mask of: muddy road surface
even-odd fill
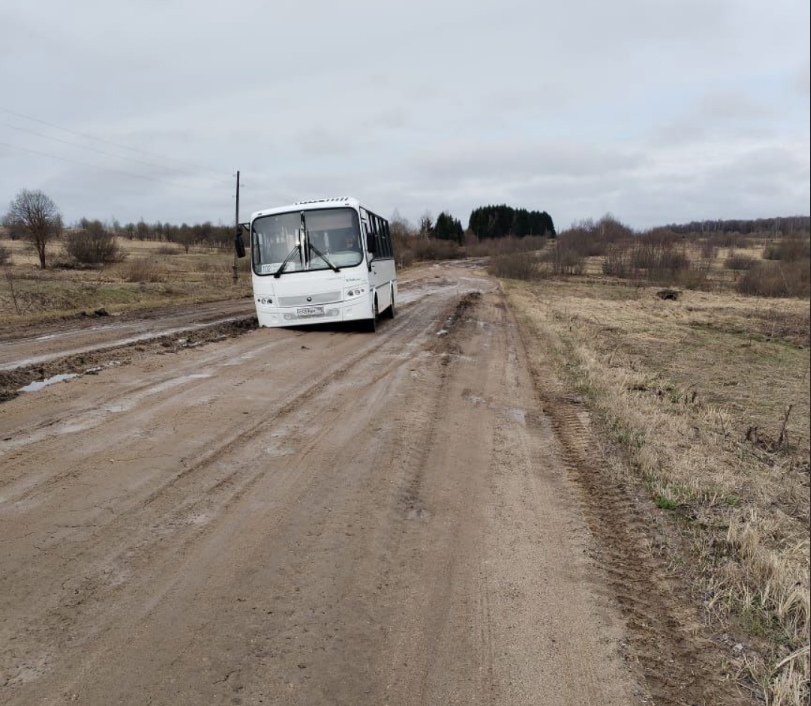
[[[154,350],[184,347],[232,335],[233,331],[252,327],[254,312],[252,299],[214,302],[113,315],[102,309],[59,320],[32,324],[20,329],[13,328],[0,332],[0,400],[10,399],[25,385],[36,380],[46,380],[57,375],[82,374],[108,364],[119,364],[150,347]]]
[[[520,337],[497,285],[471,269],[426,268],[403,283],[398,315],[370,335],[347,330],[250,330],[199,346],[150,348],[145,342],[102,338],[98,371],[12,398],[0,405],[0,704],[281,704],[322,705],[481,704],[573,706],[653,703],[644,672],[627,654],[627,625],[608,576],[593,560],[594,539],[575,474],[568,472],[559,433],[539,402]],[[94,352],[94,338],[64,335],[63,358]],[[21,344],[2,361],[10,366],[35,354]],[[238,318],[250,313],[243,302],[224,315]]]

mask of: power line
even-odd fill
[[[145,155],[158,158],[162,160],[169,159],[179,164],[221,175],[221,172],[205,166],[149,152],[145,150],[91,135],[77,131],[28,115],[0,106],[0,110],[14,116],[39,123],[68,133],[76,135],[85,139],[108,144],[119,148],[128,150]]]
[[[163,160],[170,159],[178,164],[216,174],[219,179],[226,180],[221,171],[202,165],[161,155],[128,145],[74,130],[45,120],[0,106],[0,111],[16,117],[28,120],[89,140],[111,145],[116,147]],[[91,164],[5,143],[0,143],[7,147],[87,167],[96,168],[137,178],[169,184],[180,188],[204,191],[198,187],[188,187],[154,177],[136,174],[122,170]],[[111,153],[51,136],[4,122],[0,123],[14,129],[82,149],[86,149],[103,155],[138,162],[149,166],[170,169],[180,172],[176,167],[149,162]],[[219,191],[219,188],[211,187],[211,191]],[[272,190],[265,187],[265,191]],[[243,183],[243,187],[248,186]]]
[[[70,159],[52,154],[10,144],[4,142],[0,142],[0,146],[54,159],[61,161],[95,169],[101,169],[105,171],[140,179],[166,184],[178,188],[208,193],[215,191],[213,187],[204,189],[175,183],[167,180],[149,176],[89,163],[77,160]]]
[[[152,167],[171,170],[185,175],[184,171],[178,168],[138,159],[115,154],[88,146],[75,143],[60,138],[17,126],[1,121],[0,124],[22,132],[58,142],[74,147],[90,151],[102,155],[130,161]]]

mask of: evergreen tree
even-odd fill
[[[443,211],[437,218],[434,228],[434,238],[446,240],[451,240],[461,244],[464,238],[464,232],[460,221],[447,214]]]
[[[503,205],[479,207],[472,212],[469,221],[469,229],[480,239],[498,238],[510,236],[523,237],[529,235],[544,235],[548,237],[555,237],[555,228],[551,218],[547,212],[529,211],[525,209],[516,209]]]

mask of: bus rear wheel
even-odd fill
[[[390,319],[394,319],[396,315],[396,308],[393,287],[391,293],[390,305],[385,312],[386,317]]]

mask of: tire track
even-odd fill
[[[549,368],[531,364],[534,386],[564,451],[567,470],[582,489],[581,498],[593,536],[599,549],[597,559],[612,590],[612,597],[626,619],[629,630],[629,659],[638,665],[657,706],[744,706],[752,702],[718,674],[719,658],[711,641],[700,636],[700,621],[664,564],[646,549],[646,522],[628,488],[617,485],[603,470],[607,465],[597,440],[581,419],[586,411],[578,398],[568,394]],[[550,344],[537,338],[527,341],[528,334],[521,330],[525,347]]]
[[[305,419],[311,420],[313,410],[320,410],[319,434],[301,441],[294,461],[278,478],[293,506],[306,492],[315,477],[307,466],[310,451],[342,420],[343,409],[331,410],[318,400],[322,394],[334,392],[336,381],[352,377],[363,380],[353,391],[361,395],[409,363],[410,353],[426,344],[426,338],[435,327],[433,316],[422,322],[426,306],[413,305],[413,311],[386,325],[383,335],[364,337],[363,344],[350,358],[324,370],[299,393],[246,429],[241,429],[156,488],[144,498],[134,496],[116,504],[116,512],[99,524],[71,527],[71,544],[60,543],[60,562],[65,576],[61,591],[52,596],[51,605],[26,625],[25,633],[34,643],[58,645],[67,627],[89,622],[113,625],[112,614],[103,610],[109,589],[119,592],[126,581],[125,593],[134,593],[142,581],[134,578],[150,566],[166,564],[170,556],[183,557],[206,536],[214,532],[244,498],[269,473],[269,464],[260,462],[261,454],[245,457],[244,450],[257,446],[256,441],[273,429],[302,427]],[[75,481],[73,469],[55,476],[15,500],[43,500],[67,480]],[[180,572],[175,568],[161,587],[155,587],[155,601],[170,591]],[[372,356],[381,361],[371,377],[363,377],[358,371]],[[15,661],[24,665],[36,663],[36,654],[27,658],[20,653]],[[80,557],[83,565],[81,577],[69,568]],[[283,522],[290,509],[280,509],[276,524]],[[21,576],[5,575],[4,580],[21,581]],[[298,338],[286,339],[289,346],[296,345]],[[94,566],[92,574],[87,575],[86,564]],[[53,553],[55,547],[43,547],[44,551]]]

